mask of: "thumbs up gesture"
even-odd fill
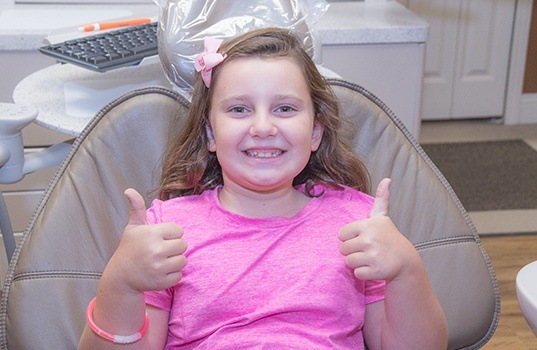
[[[341,228],[339,235],[341,242],[340,251],[345,257],[346,265],[354,270],[354,275],[361,280],[385,280],[390,281],[402,276],[419,257],[413,246],[399,231],[388,216],[389,204],[389,193],[390,179],[383,179],[378,186],[374,203],[369,218],[350,223]]]
[[[141,195],[133,189],[126,189],[125,194],[130,203],[129,221],[125,228],[119,245],[107,266],[107,272],[113,275],[117,284],[122,283],[129,291],[140,292],[154,290],[161,290],[175,285],[182,277],[182,269],[186,264],[186,258],[184,254],[187,248],[186,243],[182,238],[182,228],[174,223],[164,223],[152,225],[148,225],[146,221],[146,210],[144,201]]]

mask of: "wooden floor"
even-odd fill
[[[482,349],[489,350],[503,349],[524,350],[537,350],[537,338],[532,332],[530,328],[525,321],[518,305],[515,286],[515,279],[518,272],[522,267],[531,262],[537,260],[537,235],[522,235],[518,236],[495,236],[482,237],[482,242],[490,258],[496,273],[500,289],[501,299],[501,309],[499,325],[493,337]]]

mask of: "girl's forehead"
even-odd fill
[[[254,80],[260,76],[266,76],[267,78],[278,77],[286,77],[301,80],[308,84],[307,77],[298,61],[294,58],[277,56],[273,57],[255,56],[250,57],[244,57],[234,58],[228,61],[224,61],[221,67],[216,80],[220,80],[223,78],[229,80],[237,81],[243,79],[247,81]]]
[[[286,87],[288,88],[300,86],[307,86],[308,84],[304,75],[297,63],[288,59],[276,58],[264,59],[266,58],[254,58],[237,61],[232,61],[222,68],[219,76],[220,80],[217,84],[231,88],[238,88],[238,85],[251,86],[258,84]]]
[[[297,59],[289,56],[264,56],[257,55],[253,56],[246,56],[233,58],[228,61],[224,60],[221,70],[223,70],[229,66],[234,66],[261,65],[273,65],[271,66],[284,65],[293,66],[300,70],[302,70],[300,65]]]

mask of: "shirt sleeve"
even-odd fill
[[[385,296],[385,292],[386,284],[384,280],[380,281],[377,280],[373,281],[365,281],[365,304],[368,304],[382,300],[384,300]]]
[[[172,306],[173,294],[172,289],[167,289],[162,291],[151,291],[145,292],[145,304],[170,312]]]
[[[157,224],[161,222],[162,222],[161,208],[163,203],[161,200],[155,199],[147,210],[146,213],[146,222],[149,224]]]

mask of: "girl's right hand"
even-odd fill
[[[126,189],[125,194],[130,203],[129,221],[125,228],[119,245],[107,266],[108,274],[118,289],[121,285],[127,289],[122,292],[140,293],[145,291],[166,289],[178,283],[182,276],[181,271],[186,264],[186,258],[184,254],[187,248],[186,242],[182,238],[182,227],[174,223],[165,223],[148,225],[146,221],[146,207],[142,197],[135,189]]]

